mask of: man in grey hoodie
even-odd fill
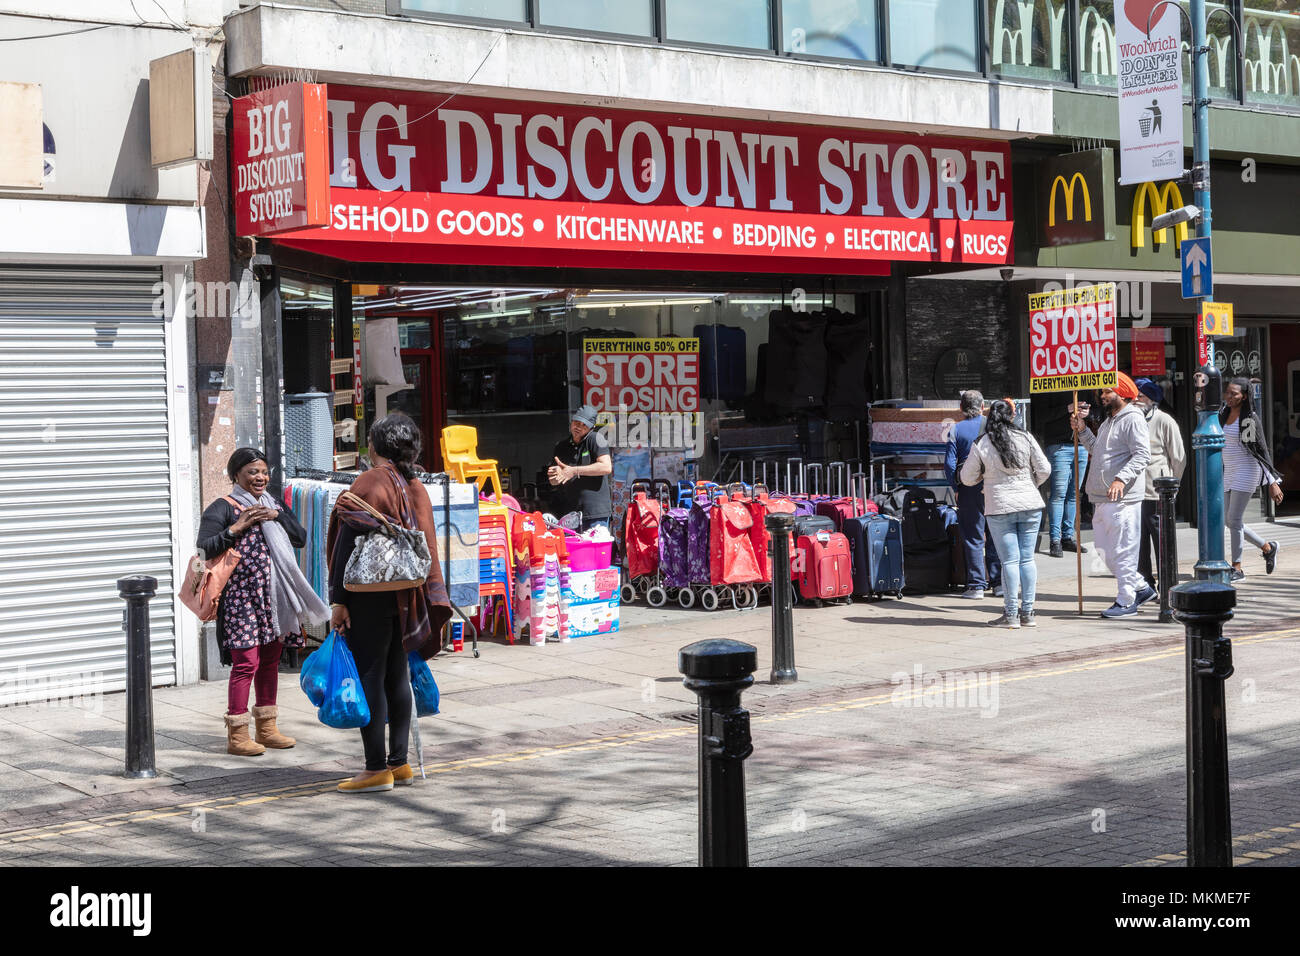
[[[1085,489],[1094,506],[1093,526],[1095,543],[1119,583],[1115,604],[1100,613],[1109,619],[1135,615],[1139,607],[1157,596],[1156,591],[1148,586],[1138,571],[1142,501],[1145,489],[1145,471],[1150,459],[1148,425],[1140,409],[1133,403],[1139,392],[1133,380],[1119,371],[1117,385],[1101,390],[1101,402],[1109,414],[1095,435],[1085,425],[1080,415],[1073,415],[1071,425],[1089,452],[1091,463]]]

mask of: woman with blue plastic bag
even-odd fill
[[[338,786],[345,793],[386,791],[415,781],[407,756],[412,716],[412,692],[407,654],[412,651],[425,661],[440,650],[442,628],[452,613],[438,560],[431,560],[427,579],[420,585],[399,590],[354,591],[345,587],[345,572],[361,537],[380,532],[380,521],[368,509],[351,506],[342,495],[330,518],[327,544],[332,627],[343,635],[354,658],[371,720],[361,730],[366,770]],[[416,478],[415,465],[421,450],[420,432],[412,420],[398,413],[378,421],[369,431],[371,470],[360,476],[349,490],[367,506],[401,528],[422,531],[427,542],[436,542],[432,505],[424,485]],[[388,728],[388,745],[385,749],[385,724]]]

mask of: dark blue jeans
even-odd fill
[[[958,524],[966,559],[968,588],[993,589],[1001,584],[1001,564],[991,538],[986,535],[986,520],[983,512],[984,502],[982,487],[969,487],[964,485],[957,489]]]

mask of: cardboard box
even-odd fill
[[[569,572],[569,589],[575,601],[607,601],[616,597],[620,587],[620,573],[617,566],[598,570]]]
[[[562,597],[567,617],[569,638],[614,633],[619,630],[619,601],[617,595],[609,600],[584,601],[573,598],[571,591],[566,591]]]

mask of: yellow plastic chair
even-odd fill
[[[477,429],[471,426],[453,425],[442,429],[440,441],[444,469],[457,481],[463,483],[473,482],[482,491],[490,484],[496,501],[503,500],[497,460],[478,458],[476,449],[477,443]]]

